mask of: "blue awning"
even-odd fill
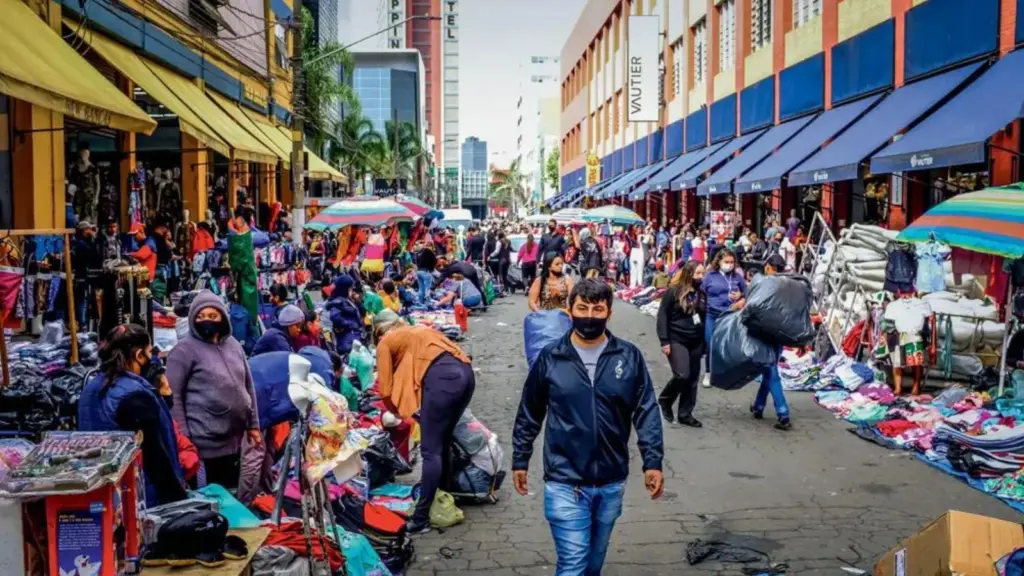
[[[626,176],[627,173],[623,173],[602,181],[589,191],[592,198],[600,198],[607,187],[619,181]]]
[[[786,142],[814,119],[815,115],[808,115],[770,128],[759,138],[746,147],[740,155],[728,162],[722,167],[697,186],[697,194],[702,196],[732,192],[732,181],[740,177],[758,164],[774,150]]]
[[[634,169],[625,173],[623,178],[605,188],[601,196],[602,199],[607,199],[616,197],[621,195],[623,188],[631,183],[644,171],[646,167]]]
[[[631,177],[628,181],[624,181],[614,186],[613,189],[612,196],[622,196],[628,194],[632,188],[644,180],[648,176],[650,175],[654,167],[655,166],[645,166],[634,170]]]
[[[669,163],[668,161],[662,161],[649,167],[648,172],[637,179],[633,185],[637,187],[630,193],[629,200],[641,200],[650,192],[650,185],[653,180],[662,170],[666,168]]]
[[[955,97],[899,139],[871,158],[870,169],[872,173],[888,173],[980,163],[987,159],[987,142],[990,137],[1018,117],[1024,97],[1024,50],[1007,54]]]
[[[782,182],[784,175],[847,127],[881,99],[883,95],[875,94],[826,111],[815,118],[808,126],[760,164],[737,181],[734,186],[735,193],[760,192],[782,188]]]
[[[724,143],[694,166],[689,169],[672,182],[672,189],[682,190],[696,187],[703,176],[710,171],[715,169],[728,160],[738,151],[743,149],[763,134],[767,130],[760,130],[740,136]]]
[[[856,179],[860,176],[860,166],[863,160],[891,140],[894,135],[904,130],[931,109],[976,72],[983,63],[975,63],[899,88],[863,116],[827,146],[795,168],[786,178],[790,186],[808,185]]]
[[[681,174],[698,162],[707,154],[707,147],[677,156],[669,161],[669,164],[658,174],[653,177],[650,181],[651,191],[659,191],[670,188],[671,183]]]

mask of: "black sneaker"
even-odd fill
[[[406,533],[410,535],[424,534],[430,532],[431,528],[428,521],[421,521],[414,519],[410,519],[406,524]]]
[[[780,430],[784,431],[788,431],[792,429],[791,419],[785,416],[784,418],[780,418],[774,426],[774,428]]]
[[[755,405],[751,405],[749,409],[751,414],[753,415],[754,419],[759,420],[763,419],[763,410],[758,410],[753,406]]]
[[[673,410],[671,405],[663,403],[659,401],[659,405],[661,409],[662,415],[666,422],[670,423],[674,423],[674,415]]]
[[[702,423],[691,415],[686,417],[680,417],[677,422],[682,425],[694,428],[702,428]]]

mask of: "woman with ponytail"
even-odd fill
[[[79,429],[83,431],[129,431],[142,433],[142,453],[147,507],[186,499],[184,474],[180,465],[176,438],[169,407],[160,397],[149,380],[153,365],[153,352],[148,333],[139,325],[129,324],[115,327],[111,330],[100,349],[101,368],[85,385],[79,402],[78,415]]]

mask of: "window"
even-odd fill
[[[717,6],[719,21],[719,47],[718,70],[723,71],[731,69],[735,64],[736,49],[735,34],[736,23],[735,6],[735,0],[726,0]]]
[[[797,28],[811,21],[821,13],[821,0],[793,0],[793,27]]]
[[[771,43],[772,39],[773,0],[751,0],[751,52],[755,52],[766,45]]]
[[[621,94],[617,94],[614,96],[613,115],[612,121],[613,127],[614,135],[618,135],[620,131],[620,98]]]
[[[693,72],[694,84],[699,84],[704,82],[707,71],[707,62],[708,58],[707,49],[707,37],[706,39],[707,25],[706,18],[701,18],[692,29],[693,43]]]
[[[614,51],[617,52],[619,48],[620,44],[620,18],[613,16],[612,24],[614,31],[613,30],[614,46]]]
[[[683,51],[683,41],[681,38],[672,45],[673,73],[672,98],[679,96],[682,92],[683,62],[685,55]]]

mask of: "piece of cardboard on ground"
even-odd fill
[[[249,555],[245,560],[226,560],[224,564],[216,567],[205,567],[199,564],[188,567],[145,567],[142,572],[145,576],[246,576],[251,574],[250,565],[254,555],[271,533],[271,528],[261,527],[252,529],[236,530],[229,530],[228,534],[241,537],[247,544]]]
[[[879,576],[949,576],[953,575],[976,576],[996,576],[995,564],[1003,556],[1024,545],[1024,527],[1020,524],[964,512],[951,510],[887,552],[874,566],[874,575]]]

